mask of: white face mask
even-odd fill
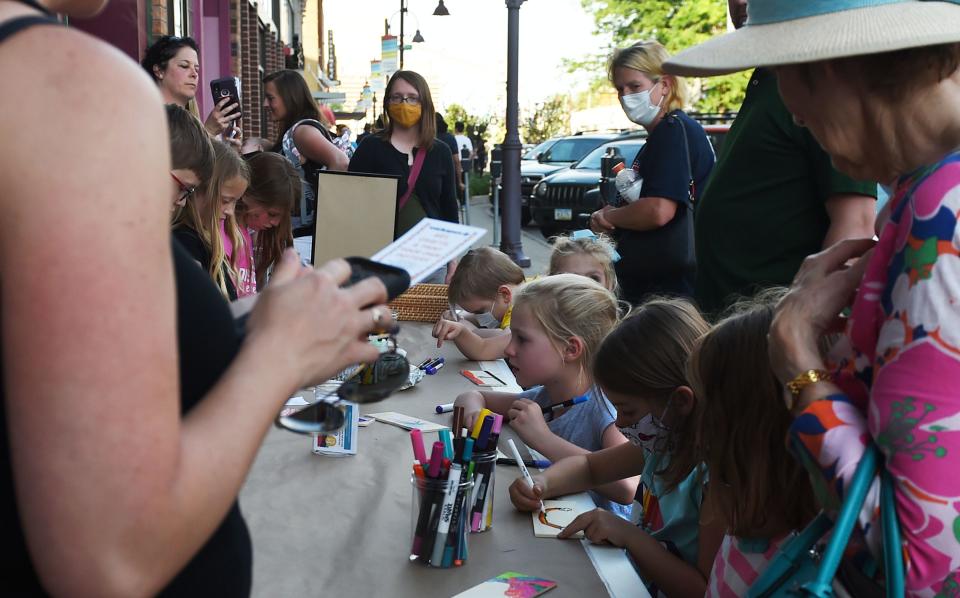
[[[485,328],[496,328],[500,326],[500,322],[490,311],[479,314],[475,314],[475,318],[479,326]]]
[[[665,95],[661,96],[660,102],[656,105],[652,105],[650,98],[652,90],[659,82],[649,89],[638,93],[621,96],[620,101],[622,107],[625,113],[630,120],[635,123],[642,126],[649,126],[656,118],[659,114]]]
[[[666,449],[666,441],[670,431],[668,427],[663,424],[663,420],[670,406],[669,400],[663,412],[659,418],[650,413],[631,426],[618,428],[621,432],[632,444],[641,448],[650,453],[655,453]]]

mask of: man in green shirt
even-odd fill
[[[834,169],[828,156],[806,129],[796,124],[780,98],[774,73],[757,68],[749,82],[745,99],[737,117],[724,141],[705,193],[695,207],[695,242],[697,262],[695,297],[704,313],[716,315],[739,296],[748,296],[765,287],[790,285],[804,257],[846,238],[871,237],[874,233],[876,183],[854,181]],[[745,17],[744,0],[728,0],[735,26],[741,26]]]

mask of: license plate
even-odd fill
[[[572,209],[568,208],[557,208],[555,210],[554,219],[557,221],[572,221]]]

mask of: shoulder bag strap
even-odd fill
[[[289,133],[292,137],[296,128],[301,125],[306,124],[318,129],[327,141],[332,141],[332,137],[330,133],[322,123],[314,119],[303,119],[293,124],[289,129]]]
[[[835,524],[830,540],[824,553],[815,580],[803,587],[811,596],[832,596],[832,583],[860,511],[876,473],[880,470],[881,495],[880,512],[883,540],[886,583],[886,596],[891,597],[904,596],[904,566],[900,540],[899,526],[893,494],[893,480],[881,465],[882,459],[875,444],[871,441],[868,445],[854,475]]]
[[[695,196],[695,183],[692,171],[692,161],[686,129],[682,117],[673,114],[673,118],[675,118],[680,125],[683,133],[683,139],[685,151],[687,157],[688,175],[689,184],[688,193],[688,202],[687,207],[692,210]]]
[[[398,209],[403,209],[410,198],[412,194],[420,173],[424,164],[427,151],[420,147],[415,156],[413,164],[407,180],[407,191],[398,199]]]

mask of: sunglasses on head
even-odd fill
[[[409,361],[397,351],[397,342],[395,336],[389,335],[389,349],[381,354],[373,364],[361,364],[336,390],[321,397],[315,402],[293,413],[278,416],[275,423],[279,427],[302,434],[325,434],[333,432],[343,427],[345,423],[345,409],[341,402],[346,401],[362,404],[382,401],[399,389],[409,380],[410,372]]]

